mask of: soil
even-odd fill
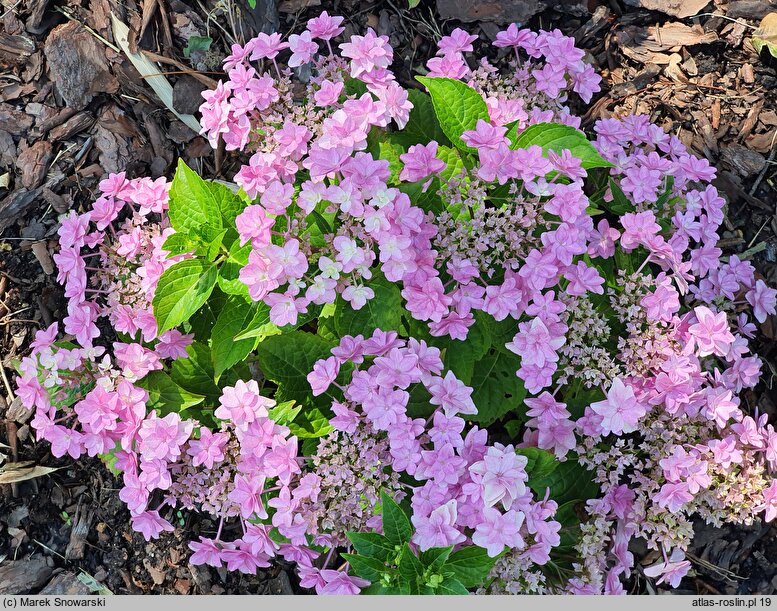
[[[770,1],[711,2],[701,17],[678,16],[672,1],[641,0],[576,2],[571,11],[555,12],[553,2],[492,4],[496,13],[472,18],[464,2],[445,0],[438,6],[429,0],[408,11],[393,1],[335,0],[263,0],[240,17],[215,9],[215,2],[68,0],[56,6],[47,0],[4,0],[0,15],[0,198],[0,438],[9,462],[27,461],[57,470],[13,485],[0,485],[0,594],[26,592],[195,594],[261,594],[302,593],[289,566],[280,564],[253,577],[189,565],[187,540],[216,531],[206,518],[181,513],[176,531],[150,544],[129,528],[129,513],[118,498],[118,481],[97,459],[52,459],[46,443],[36,443],[14,396],[12,361],[24,355],[36,330],[64,317],[65,300],[52,272],[50,256],[56,251],[57,215],[89,205],[103,172],[127,170],[129,177],[170,175],[179,156],[210,178],[231,178],[240,159],[215,150],[185,124],[199,91],[219,79],[219,66],[231,43],[274,28],[285,33],[296,31],[321,10],[349,15],[347,35],[369,26],[388,36],[395,50],[395,72],[406,86],[435,50],[434,41],[458,25],[478,34],[485,43],[494,38],[507,5],[524,10],[528,27],[557,28],[576,38],[603,75],[603,91],[584,109],[584,127],[610,114],[645,113],[721,170],[716,185],[730,203],[720,246],[726,254],[746,254],[769,284],[777,285],[777,69],[777,59],[754,51],[750,33],[766,13],[777,9]],[[699,523],[691,554],[695,575],[684,579],[677,593],[777,593],[777,527],[757,523],[751,527],[716,529]],[[129,52],[149,51],[173,89],[171,107],[184,117],[180,121],[151,90],[116,41],[110,12],[130,27]],[[743,400],[777,422],[775,319],[763,323],[757,350],[766,362],[763,384]],[[651,585],[636,576],[629,587],[634,593],[656,593]],[[212,36],[210,49],[191,47],[192,36]],[[650,562],[647,550],[634,550],[638,558]]]

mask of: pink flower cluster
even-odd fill
[[[486,549],[490,556],[497,556],[507,549],[517,549],[539,566],[548,562],[550,549],[559,544],[559,524],[552,520],[557,504],[548,500],[536,502],[526,484],[526,458],[517,454],[513,445],[487,444],[487,431],[473,427],[465,434],[465,421],[461,416],[477,413],[471,398],[472,389],[463,384],[450,370],[444,376],[440,350],[412,338],[403,341],[396,333],[376,330],[370,338],[345,336],[328,359],[319,361],[307,377],[315,394],[321,394],[329,388],[345,363],[353,363],[355,368],[350,381],[343,389],[345,402],[336,401],[331,405],[335,416],[330,422],[339,430],[351,433],[364,425],[376,433],[386,433],[393,471],[407,473],[418,482],[411,496],[412,520],[415,530],[412,541],[422,550],[471,542]],[[414,387],[420,384],[431,394],[430,403],[437,408],[427,420],[408,416],[408,407]]]

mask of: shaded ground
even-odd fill
[[[389,36],[395,51],[397,75],[407,85],[434,50],[433,41],[460,23],[440,18],[430,0],[411,12],[390,1],[365,2],[354,0],[312,6],[318,0],[285,0],[277,7],[267,0],[251,12],[238,0],[228,4],[245,8],[244,18],[202,8],[214,4],[161,0],[117,2],[110,0],[70,0],[56,5],[46,0],[4,0],[0,15],[0,264],[0,349],[4,375],[0,377],[0,441],[9,459],[60,469],[14,486],[0,485],[0,593],[28,591],[98,591],[102,586],[116,593],[292,593],[293,581],[281,565],[254,577],[188,566],[186,540],[215,530],[209,521],[182,514],[177,532],[149,545],[131,530],[112,475],[96,461],[53,460],[46,444],[35,444],[13,393],[11,360],[23,355],[36,330],[64,316],[64,301],[52,274],[50,254],[56,251],[57,214],[89,204],[103,172],[126,170],[130,176],[169,174],[178,155],[210,177],[231,177],[238,160],[211,148],[160,102],[118,45],[110,21],[111,10],[131,28],[128,51],[151,50],[173,88],[173,108],[183,116],[195,112],[200,90],[218,76],[219,64],[231,42],[273,24],[285,33],[299,28],[322,9],[349,16],[350,34],[370,26]],[[777,163],[777,82],[776,61],[754,53],[749,33],[767,11],[777,10],[769,1],[743,0],[706,8],[726,16],[682,19],[613,2],[589,2],[577,15],[544,10],[530,18],[530,27],[558,27],[578,40],[604,75],[604,90],[585,113],[586,125],[607,114],[645,113],[722,170],[716,184],[731,202],[720,246],[726,254],[745,253],[772,285],[777,284]],[[681,591],[692,593],[777,593],[777,528],[757,526],[716,530],[700,524],[691,554],[697,576],[683,580]],[[744,399],[776,420],[774,320],[768,320],[758,349],[768,365],[763,385]],[[464,25],[488,42],[500,28],[487,20]],[[440,9],[450,17],[472,7],[441,0]],[[651,591],[650,586],[636,579],[632,591]],[[645,550],[635,550],[646,564],[654,561]],[[211,37],[207,51],[196,37]]]

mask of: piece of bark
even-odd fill
[[[764,156],[744,146],[737,144],[732,144],[725,147],[722,151],[722,162],[733,170],[742,177],[745,178],[755,175],[762,170],[766,163]]]
[[[4,32],[0,32],[0,62],[12,65],[21,65],[25,63],[35,51],[35,42],[28,37],[21,35],[11,35]]]
[[[5,131],[15,136],[20,136],[28,131],[32,126],[33,122],[33,118],[23,112],[16,109],[9,105],[4,103],[0,103],[0,131]]]
[[[70,537],[65,553],[66,560],[80,560],[84,558],[84,553],[88,535],[93,524],[96,513],[93,508],[85,509],[79,505],[74,519]]]
[[[49,165],[53,158],[53,147],[48,141],[40,140],[19,154],[16,164],[21,173],[21,185],[28,189],[33,189],[39,186],[44,182]]]
[[[658,11],[665,14],[680,18],[686,18],[697,14],[709,4],[712,0],[625,0],[625,4],[650,10]]]
[[[27,560],[5,561],[0,566],[0,595],[11,595],[26,594],[43,586],[49,579],[53,571],[46,558],[42,556],[36,556]]]
[[[173,87],[173,97],[172,101],[174,110],[182,114],[193,114],[197,112],[204,101],[201,94],[207,87],[202,83],[188,75],[184,75],[176,81]]]
[[[110,72],[105,56],[105,50],[89,32],[76,22],[69,22],[54,29],[47,38],[44,50],[57,90],[68,105],[82,111],[97,93],[115,93],[118,89],[118,82]]]
[[[15,397],[8,408],[5,417],[7,419],[15,422],[19,424],[25,424],[33,415],[33,411],[25,407],[22,402],[20,397]]]
[[[27,3],[28,10],[30,10],[30,15],[26,23],[27,29],[34,34],[40,33],[40,26],[49,4],[51,0],[28,0]]]
[[[765,99],[759,99],[750,109],[747,116],[740,126],[740,132],[737,138],[741,141],[744,141],[752,132],[758,120],[761,111],[765,103]]]
[[[64,140],[82,132],[89,128],[94,124],[95,120],[94,116],[90,113],[86,111],[82,111],[69,118],[60,126],[51,129],[50,136],[53,141]]]
[[[92,593],[88,586],[78,579],[77,575],[68,571],[64,571],[55,575],[43,589],[38,593],[41,595],[88,595]]]
[[[753,20],[760,20],[771,12],[777,10],[777,1],[773,0],[735,0],[727,4],[726,11],[726,15],[731,18],[741,18]]]

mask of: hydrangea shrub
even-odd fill
[[[18,394],[35,415],[31,425],[57,456],[100,456],[120,474],[133,528],[150,540],[174,528],[168,519],[175,508],[213,515],[218,530],[191,542],[192,562],[251,573],[281,557],[296,564],[302,586],[322,594],[621,593],[634,570],[676,587],[691,565],[683,556],[693,534],[692,514],[718,525],[777,517],[777,431],[739,396],[759,382],[761,362],[748,346],[759,323],[775,311],[775,295],[745,259],[723,256],[716,244],[726,205],[710,182],[716,171],[643,116],[599,120],[589,141],[567,104],[570,95],[589,102],[600,80],[568,36],[509,27],[495,38],[502,66],[473,56],[476,38],[459,29],[442,39],[417,88],[403,88],[389,70],[394,56],[386,38],[370,30],[339,44],[342,18],[322,13],[300,35],[261,34],[224,60],[228,79],[203,95],[202,129],[212,145],[246,153],[246,161],[230,184],[203,180],[181,161],[172,181],[109,175],[90,211],[62,218],[56,264],[69,301],[67,318],[36,334],[32,354],[19,363]],[[628,544],[638,537],[660,553],[656,564],[637,570]]]

